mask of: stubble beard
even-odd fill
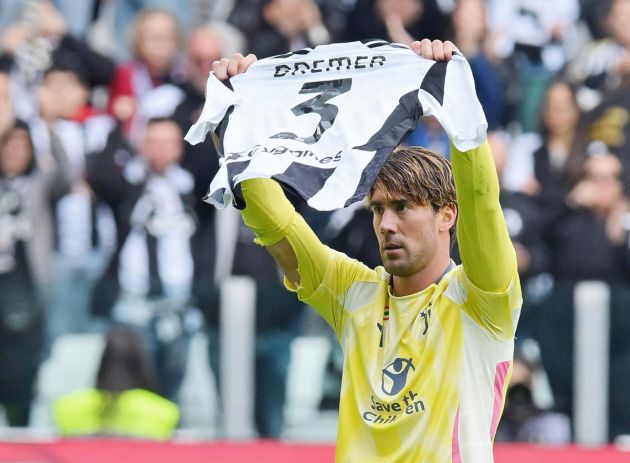
[[[385,256],[384,251],[381,252],[381,257],[383,264],[383,266],[389,275],[400,277],[407,277],[412,276],[421,271],[426,267],[431,259],[431,253],[430,249],[415,250],[417,251],[415,253],[411,253],[407,248],[403,246],[403,255],[395,259],[387,259]]]
[[[399,277],[407,277],[416,273],[422,266],[422,258],[419,259],[409,255],[408,251],[404,248],[404,255],[395,259],[390,259],[386,258],[383,251],[381,254],[383,265],[388,274]]]

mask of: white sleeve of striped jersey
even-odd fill
[[[196,123],[189,129],[184,139],[193,145],[200,143],[204,141],[208,132],[214,130],[224,117],[230,106],[238,104],[238,99],[232,90],[228,88],[211,73],[208,78],[206,86],[206,99],[200,116]]]
[[[463,56],[456,54],[448,64],[444,85],[444,100],[441,105],[427,90],[419,89],[418,96],[424,111],[424,116],[434,115],[441,124],[454,146],[462,152],[470,150],[479,146],[485,141],[488,124],[481,105],[477,97],[473,76],[469,64]]]

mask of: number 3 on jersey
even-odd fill
[[[338,113],[338,108],[336,105],[327,103],[330,99],[347,92],[351,89],[352,78],[350,78],[304,83],[298,94],[307,94],[318,93],[318,95],[295,106],[290,110],[297,116],[313,113],[317,113],[320,117],[320,121],[315,131],[311,136],[304,138],[300,137],[293,133],[289,132],[282,132],[274,135],[270,138],[290,139],[295,140],[309,144],[314,144],[320,139],[324,132],[332,126]]]

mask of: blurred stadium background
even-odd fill
[[[503,191],[501,201],[518,257],[525,301],[517,335],[515,368],[495,451],[497,462],[630,462],[630,199],[626,188],[630,179],[630,0],[0,0],[0,462],[238,461],[333,461],[342,355],[327,325],[284,290],[273,261],[257,246],[235,210],[216,211],[201,201],[219,164],[211,141],[195,147],[182,144],[183,134],[196,119],[204,102],[205,81],[213,61],[237,53],[254,53],[260,58],[319,44],[376,38],[407,44],[422,37],[453,40],[470,62],[486,115]],[[380,262],[368,212],[358,207],[327,213],[315,212],[293,197],[296,207],[327,244],[373,266]],[[422,119],[404,142],[448,153],[448,139],[435,121]],[[125,404],[112,410],[110,398],[127,392]]]

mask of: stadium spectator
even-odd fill
[[[108,111],[115,117],[124,124],[125,134],[129,135],[131,131],[133,118],[139,105],[150,90],[163,84],[173,83],[178,84],[184,79],[184,70],[178,65],[177,58],[180,51],[181,34],[180,27],[175,16],[166,10],[153,8],[144,10],[136,17],[131,42],[133,57],[131,61],[118,67],[109,89]]]
[[[198,227],[193,204],[197,199],[193,197],[194,178],[177,164],[183,153],[182,132],[173,119],[152,119],[148,124],[137,156],[123,140],[110,137],[110,142],[103,152],[94,157],[89,168],[88,180],[97,197],[109,205],[113,211],[117,230],[117,245],[108,269],[95,288],[93,295],[94,308],[98,313],[111,315],[115,321],[135,327],[143,334],[150,355],[157,369],[160,393],[171,400],[175,400],[185,372],[190,336],[200,325],[200,317],[191,303],[194,263],[191,241]]]
[[[81,67],[85,76],[85,81],[90,88],[109,84],[114,75],[115,66],[112,60],[94,51],[83,41],[77,39],[68,33],[64,19],[49,0],[32,2],[23,2],[21,13],[13,24],[2,35],[2,48],[3,56],[11,72],[13,92],[12,100],[16,116],[27,121],[37,115],[36,87],[44,72],[52,63],[60,61],[71,62],[74,67]]]
[[[105,348],[100,361],[95,387],[70,393],[57,399],[53,405],[54,418],[59,433],[65,436],[82,436],[93,435],[127,437],[162,440],[169,438],[178,422],[179,416],[178,406],[157,394],[158,384],[154,369],[145,351],[141,337],[131,329],[123,327],[115,327],[109,331]]]
[[[243,48],[235,48],[228,40],[240,41],[243,46],[243,40],[239,33],[227,24],[216,24],[212,26],[201,26],[191,32],[186,43],[186,59],[187,79],[181,86],[183,93],[183,99],[174,110],[173,117],[179,124],[183,133],[197,120],[205,101],[205,91],[207,78],[212,69],[212,63],[224,56],[228,51],[239,52]],[[195,176],[195,196],[200,199],[205,195],[208,185],[218,167],[216,152],[212,141],[208,139],[205,143],[198,145],[184,144],[184,156],[181,161],[182,166]],[[211,210],[210,206],[202,209]]]
[[[448,19],[438,8],[435,0],[357,0],[348,16],[345,40],[349,41],[378,38],[409,45],[414,37],[421,35],[433,39],[441,36],[448,35]]]
[[[94,109],[89,102],[89,87],[86,73],[79,62],[58,60],[46,71],[38,93],[39,115],[30,122],[37,157],[44,156],[51,151],[51,132],[58,137],[67,155],[73,180],[72,190],[57,201],[55,209],[55,268],[51,302],[49,308],[48,328],[50,341],[65,333],[99,329],[89,313],[90,293],[94,283],[102,272],[113,247],[114,233],[110,211],[95,200],[84,178],[86,165],[89,161],[90,155],[103,149],[115,124],[112,118]]]
[[[629,360],[627,345],[628,319],[627,315],[628,297],[627,283],[630,276],[630,249],[628,243],[628,220],[630,209],[630,202],[624,191],[623,168],[618,158],[608,153],[604,153],[588,158],[584,165],[582,177],[569,193],[565,209],[553,223],[547,237],[549,247],[554,251],[551,257],[551,272],[554,278],[554,290],[540,312],[541,318],[538,335],[542,358],[554,396],[557,411],[572,415],[573,369],[573,288],[577,282],[587,280],[604,281],[611,286],[611,378],[616,379],[610,382],[610,438],[629,431],[627,419],[630,403],[627,399],[627,392],[630,382],[628,371]]]
[[[549,445],[567,445],[571,439],[570,423],[567,416],[559,413],[542,410],[534,404],[532,395],[533,373],[536,366],[529,361],[521,353],[516,353],[515,356],[512,377],[507,391],[506,404],[501,422],[497,430],[496,440],[506,442],[525,442]]]
[[[209,139],[198,145],[184,144],[184,152],[180,164],[194,176],[194,204],[198,220],[199,231],[194,235],[195,263],[195,278],[193,287],[196,303],[206,315],[216,319],[218,289],[210,283],[215,280],[215,268],[223,269],[225,262],[217,262],[215,209],[202,201],[207,191],[208,185],[218,169],[218,160],[213,141]],[[175,109],[173,117],[178,123],[183,134],[196,121],[202,109],[205,99],[206,82],[214,62],[227,54],[242,51],[244,46],[244,37],[234,27],[225,23],[215,22],[209,25],[201,26],[192,31],[186,43],[187,81],[182,85],[183,99]]]
[[[547,90],[541,111],[541,135],[533,133],[525,134],[516,139],[511,150],[510,163],[504,178],[508,189],[522,192],[538,197],[551,216],[563,207],[566,195],[579,176],[583,159],[577,146],[578,130],[581,113],[577,103],[574,89],[565,81],[557,80]]]
[[[0,100],[0,369],[3,373],[0,377],[0,402],[4,407],[8,423],[13,426],[28,426],[33,387],[45,344],[44,314],[52,277],[53,219],[52,204],[70,188],[69,168],[59,140],[54,139],[47,164],[36,160],[28,127],[24,122],[15,120],[8,95],[3,91]]]
[[[540,186],[539,197],[553,207],[562,202],[569,189],[578,177],[583,159],[575,150],[578,127],[581,114],[576,98],[574,89],[565,82],[557,81],[549,87],[546,94],[541,116],[542,134],[542,146],[533,154],[534,172],[536,180]]]
[[[548,9],[544,3],[533,0],[490,0],[488,4],[490,15],[491,34],[494,36],[493,43],[501,57],[516,56],[518,60],[525,60],[531,66],[543,66],[551,72],[556,72],[573,56],[571,46],[575,45],[574,28],[580,14],[580,2],[576,0],[560,0],[556,2]]]
[[[112,0],[115,2],[114,7],[114,18],[113,31],[114,37],[122,39],[126,42],[131,38],[132,44],[131,54],[136,57],[136,47],[139,45],[137,33],[138,19],[142,18],[147,11],[162,11],[172,18],[183,30],[187,30],[196,25],[195,7],[194,3],[189,0]],[[115,55],[118,60],[126,60],[130,58],[129,53],[129,49],[123,47],[115,50]],[[171,26],[164,23],[160,23],[161,26],[170,30]],[[157,38],[154,28],[153,32],[149,31],[152,38]],[[167,43],[163,42],[161,46],[170,47]],[[171,31],[169,30],[164,32],[168,35]],[[201,0],[207,2],[210,0]]]
[[[326,11],[316,0],[239,0],[235,6],[230,20],[245,33],[248,39],[248,50],[258,56],[265,57],[284,53],[306,47],[329,43],[332,37],[324,15]],[[242,11],[247,9],[251,12],[258,12],[252,16]],[[329,1],[324,3],[335,4]]]
[[[581,101],[585,109],[591,109],[601,101],[604,93],[619,87],[623,82],[627,82],[630,78],[630,32],[627,25],[630,20],[630,0],[613,0],[610,5],[605,23],[607,36],[588,44],[576,57],[569,70],[571,78],[579,84],[595,92],[583,91]]]
[[[492,53],[509,61],[516,71],[512,77],[518,79],[521,90],[514,116],[524,133],[538,129],[537,115],[546,89],[553,77],[576,52],[575,23],[579,18],[579,0],[556,0],[552,6],[536,0],[497,0],[488,2],[489,9],[491,44],[494,49]]]
[[[581,121],[578,133],[577,149],[586,152],[598,146],[603,147],[598,149],[607,149],[620,158],[623,165],[626,184],[630,184],[630,93],[626,84],[607,94],[603,102],[594,109],[584,114]]]
[[[549,235],[550,243],[555,251],[552,267],[553,274],[560,281],[601,280],[610,282],[626,280],[630,275],[630,261],[627,246],[626,214],[629,210],[630,204],[624,192],[623,168],[618,158],[610,153],[592,155],[585,163],[581,180],[572,188],[567,197],[568,205],[555,223]]]

